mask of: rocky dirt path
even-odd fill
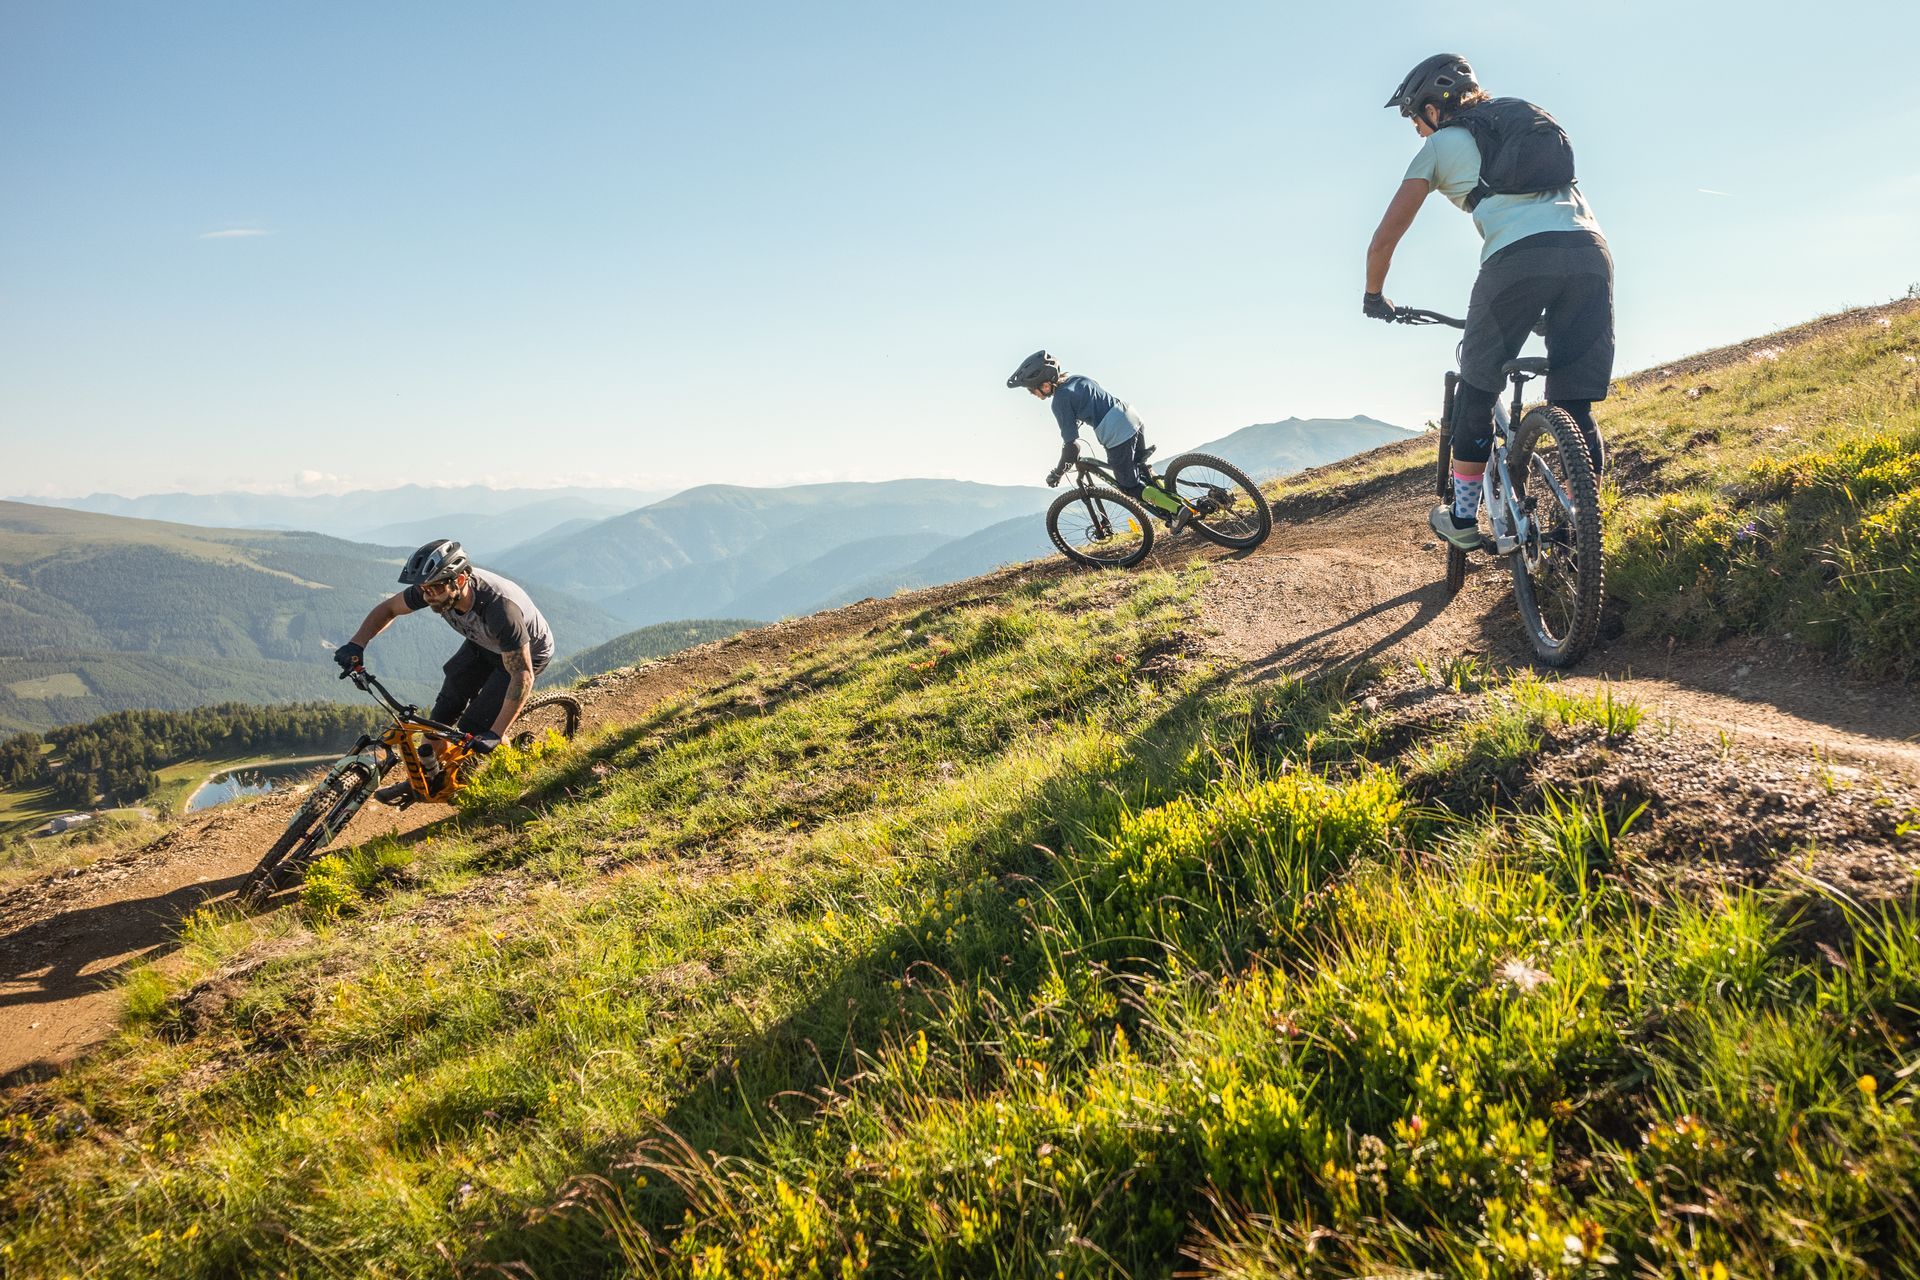
[[[0,1080],[46,1074],[112,1034],[121,1000],[113,979],[138,960],[160,958],[177,946],[178,922],[203,904],[230,896],[288,821],[298,796],[291,793],[213,809],[187,818],[157,840],[80,867],[0,890]],[[883,600],[868,600],[713,642],[654,663],[601,677],[582,690],[587,728],[634,721],[655,705],[692,688],[723,680],[754,664],[782,662],[796,651],[869,630],[905,613],[992,596],[1016,583],[1060,573],[1064,567],[1041,564]],[[448,810],[436,805],[395,811],[370,803],[349,826],[351,841],[415,830],[444,819]]]
[[[1282,672],[1300,675],[1370,658],[1438,661],[1468,653],[1502,665],[1523,666],[1528,659],[1506,569],[1477,558],[1461,593],[1449,600],[1442,586],[1444,551],[1424,525],[1430,503],[1429,445],[1416,440],[1394,448],[1406,456],[1405,470],[1362,487],[1337,509],[1306,523],[1281,523],[1268,543],[1249,557],[1220,559],[1202,605],[1210,650],[1254,679]],[[1703,649],[1603,641],[1564,679],[1576,690],[1610,686],[1660,719],[1728,743],[1798,748],[1920,779],[1920,699],[1904,686],[1863,683],[1816,656],[1783,644],[1741,640]]]
[[[1214,577],[1201,599],[1210,652],[1253,680],[1309,674],[1373,657],[1438,660],[1471,653],[1501,665],[1523,665],[1527,659],[1505,570],[1482,560],[1452,600],[1442,590],[1443,552],[1424,524],[1430,501],[1429,442],[1414,439],[1382,453],[1400,469],[1308,504],[1281,502],[1275,535],[1255,553],[1231,556],[1183,537],[1155,554],[1163,565],[1200,555],[1214,561]],[[173,948],[179,919],[203,902],[230,894],[286,821],[294,799],[284,795],[191,818],[149,845],[0,892],[0,1077],[51,1071],[111,1033],[120,1000],[109,981],[130,963]],[[1675,728],[1721,745],[1766,748],[1775,767],[1784,752],[1819,762],[1846,761],[1910,783],[1920,778],[1920,700],[1906,687],[1862,683],[1791,647],[1744,641],[1704,650],[1605,642],[1566,678],[1579,689],[1608,685]],[[1015,583],[1067,572],[1060,562],[1041,562],[887,600],[870,600],[737,636],[597,681],[585,691],[589,725],[629,722],[665,698],[821,642],[865,631],[903,613],[993,596]],[[1629,379],[1665,378],[1704,371],[1742,358],[1760,345],[1782,346],[1917,304],[1902,302],[1827,318],[1752,342],[1687,358]],[[370,805],[350,828],[354,839],[423,827],[446,812],[424,807],[399,814]]]

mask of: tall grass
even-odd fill
[[[1745,632],[1780,635],[1823,649],[1871,675],[1913,679],[1920,671],[1920,380],[1920,314],[1909,314],[1798,346],[1744,367],[1715,371],[1711,393],[1687,401],[1675,387],[1634,392],[1609,414],[1606,429],[1656,468],[1661,478],[1656,492],[1614,497],[1607,517],[1609,587],[1622,602],[1630,632],[1697,642]]]

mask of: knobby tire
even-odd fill
[[[337,836],[370,795],[377,780],[358,767],[330,774],[304,800],[284,832],[247,876],[238,896],[249,908],[263,905],[293,873],[300,873]]]
[[[556,693],[539,696],[528,702],[509,728],[509,739],[517,749],[524,750],[532,746],[548,731],[558,732],[564,740],[571,741],[579,731],[584,709],[578,698],[569,694]]]
[[[1598,488],[1585,438],[1569,414],[1555,407],[1540,405],[1526,412],[1508,450],[1509,467],[1519,497],[1532,503],[1541,543],[1535,570],[1529,570],[1524,547],[1510,557],[1516,600],[1531,647],[1539,661],[1558,668],[1573,665],[1588,651],[1597,633],[1604,589],[1604,566]],[[1533,468],[1534,451],[1548,439],[1561,467],[1558,477],[1573,508],[1570,520]],[[1542,584],[1564,585],[1571,578],[1570,589],[1543,610]]]
[[[1212,470],[1232,483],[1233,489],[1217,485],[1228,497],[1229,504],[1223,513],[1191,517],[1188,525],[1206,539],[1229,549],[1246,550],[1259,546],[1270,534],[1272,527],[1272,508],[1256,483],[1241,469],[1213,455],[1186,453],[1171,459],[1166,465],[1164,476],[1167,484],[1183,502],[1192,503],[1197,495],[1180,490],[1179,479],[1181,472]],[[1188,489],[1195,488],[1194,482],[1189,482]]]
[[[1056,498],[1046,512],[1045,523],[1050,539],[1059,551],[1074,563],[1093,568],[1126,568],[1137,564],[1151,552],[1154,539],[1153,522],[1143,506],[1116,490],[1095,486],[1074,488]],[[1061,518],[1069,509],[1084,504],[1098,504],[1108,521],[1120,516],[1130,520],[1139,540],[1138,546],[1117,547],[1112,555],[1090,555],[1070,542],[1061,532]]]

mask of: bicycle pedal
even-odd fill
[[[373,799],[384,805],[398,809],[403,809],[410,806],[416,798],[409,783],[403,781],[378,788],[373,794]]]

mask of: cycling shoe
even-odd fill
[[[1440,537],[1452,546],[1463,551],[1475,551],[1483,548],[1484,542],[1476,520],[1461,525],[1455,522],[1450,504],[1435,505],[1430,514],[1429,527]]]

